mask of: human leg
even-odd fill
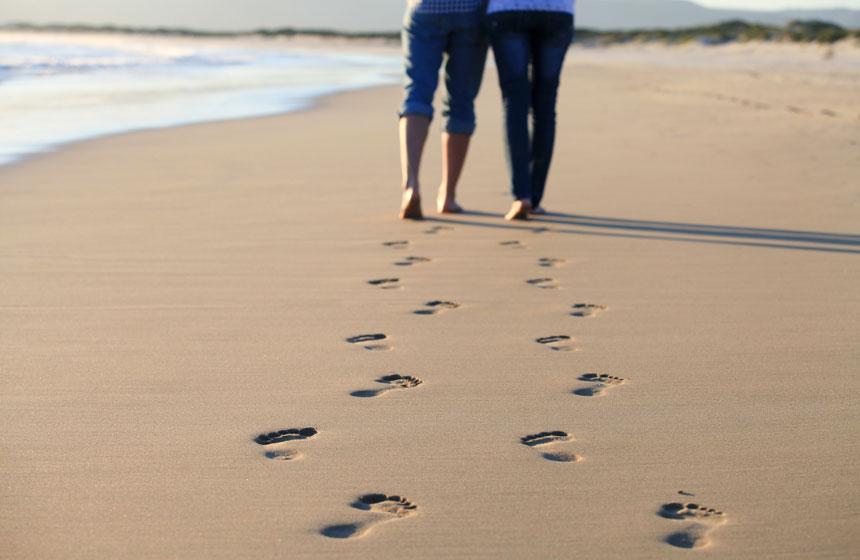
[[[400,118],[399,131],[401,151],[401,164],[403,187],[403,194],[400,215],[400,219],[421,219],[423,215],[421,210],[420,197],[419,172],[421,159],[430,124],[430,119],[423,115],[406,115]]]
[[[566,53],[572,39],[572,18],[570,14],[547,12],[541,14],[533,40],[532,103],[533,122],[530,170],[531,178],[531,206],[539,213],[543,210],[540,206],[553,153],[556,125],[556,106],[559,78]]]
[[[442,165],[442,179],[439,189],[437,209],[441,213],[463,211],[455,201],[456,187],[464,165],[469,144],[476,125],[474,102],[482,81],[488,47],[480,14],[449,14],[451,28],[446,45],[447,59],[445,71],[443,102]]]
[[[442,61],[447,32],[439,26],[436,17],[416,14],[410,7],[404,17],[402,35],[405,69],[404,96],[399,111],[399,129],[403,195],[400,214],[401,219],[422,219],[420,204],[420,181],[419,177],[421,158],[433,113],[432,100],[438,81],[438,74]]]
[[[530,203],[531,196],[530,179],[530,139],[528,123],[529,111],[531,104],[531,88],[529,78],[529,64],[531,57],[531,40],[527,25],[529,13],[512,11],[496,13],[488,16],[488,34],[495,58],[502,97],[504,116],[504,133],[506,160],[511,180],[511,188],[514,199],[519,202],[508,215],[517,218],[524,217],[521,208]]]
[[[442,213],[455,213],[462,212],[462,208],[455,201],[457,184],[464,165],[471,135],[443,132],[442,137],[442,178],[438,193],[437,204],[437,212]]]

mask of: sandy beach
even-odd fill
[[[741,51],[709,65],[677,63],[686,53],[574,49],[568,59],[559,100],[559,133],[542,217],[514,225],[500,219],[509,206],[495,68],[488,68],[478,107],[478,127],[459,192],[465,215],[436,216],[431,205],[441,166],[435,126],[423,164],[426,221],[397,221],[400,182],[395,111],[400,89],[388,86],[333,96],[300,113],[126,134],[79,143],[0,169],[0,467],[0,558],[670,558],[701,554],[710,558],[849,558],[860,552],[860,89],[859,67],[820,58]]]

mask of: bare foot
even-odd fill
[[[530,208],[529,211],[530,214],[541,215],[545,215],[547,212],[544,208],[540,206],[535,206],[537,207]]]
[[[437,211],[439,214],[454,213],[463,213],[463,208],[453,200],[446,200],[440,199],[437,203]]]
[[[414,189],[410,188],[405,190],[403,194],[401,209],[399,217],[401,219],[409,219],[418,220],[423,219],[423,215],[421,209],[420,194]]]
[[[530,203],[526,200],[518,200],[514,201],[510,210],[504,217],[505,220],[526,220],[530,209]]]
[[[452,213],[460,213],[463,211],[462,207],[455,202],[453,194],[440,187],[437,197],[437,211],[439,214]]]

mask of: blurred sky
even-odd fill
[[[713,8],[746,9],[755,10],[808,9],[845,8],[860,9],[860,0],[695,0],[697,4]]]
[[[305,29],[316,28],[362,31],[391,31],[399,28],[405,0],[0,0],[0,23],[23,22],[41,24],[108,24],[135,27],[152,27],[157,26],[234,31],[265,28],[292,27]],[[776,10],[790,8],[824,9],[838,7],[860,9],[860,0],[695,0],[698,5],[714,8],[728,8],[754,10]],[[614,0],[644,5],[661,0]],[[586,4],[599,4],[602,0],[589,0],[580,2],[584,12]],[[612,25],[612,20],[600,23],[604,27]]]

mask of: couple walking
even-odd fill
[[[455,201],[456,187],[476,124],[474,101],[481,84],[488,45],[493,49],[503,101],[506,162],[510,176],[513,204],[505,219],[526,219],[529,213],[544,213],[541,202],[554,145],[556,95],[565,54],[573,36],[573,0],[408,0],[402,31],[405,66],[404,98],[399,110],[400,147],[404,189],[400,217],[406,219],[422,219],[419,182],[420,160],[434,112],[432,102],[445,54],[442,141],[442,180],[437,197],[437,212],[455,213],[463,210]],[[530,112],[532,116],[531,133],[529,125]]]

